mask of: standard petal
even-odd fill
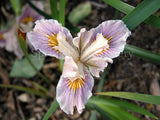
[[[85,27],[84,29],[83,27],[77,35],[79,36],[77,38],[76,36],[73,40],[73,44],[78,48],[80,53],[81,53],[88,47],[89,41],[91,38],[93,32],[91,31],[86,31]]]
[[[71,42],[72,38],[72,37],[69,31],[60,24],[55,20],[38,20],[40,21],[36,21],[36,24],[32,32],[27,33],[27,36],[29,40],[32,44],[36,50],[40,50],[43,54],[56,57],[59,58],[64,58],[64,54],[59,51],[60,50],[55,49],[55,47],[59,45],[57,38],[59,32],[63,33],[62,35],[61,33],[63,39],[65,40],[69,43]]]
[[[65,34],[61,32],[59,32],[57,36],[57,40],[58,44],[59,45],[55,46],[55,50],[56,49],[62,53],[64,54],[62,55],[69,56],[73,56],[71,57],[75,60],[73,61],[77,61],[79,57],[79,54],[76,48],[73,44],[72,42],[68,42],[66,39]]]
[[[99,25],[97,28],[91,30],[94,30],[94,32],[91,38],[90,43],[96,39],[96,35],[99,33],[101,33],[108,42],[109,46],[109,48],[107,49],[103,49],[101,52],[97,53],[97,56],[105,57],[114,58],[118,56],[119,56],[120,52],[122,52],[124,49],[126,42],[126,40],[131,33],[123,22],[122,20],[108,20],[110,21],[106,21]]]
[[[92,96],[92,89],[94,82],[92,77],[87,70],[86,68],[84,71],[85,75],[85,79],[78,79],[73,82],[67,78],[63,78],[63,76],[61,76],[60,80],[57,86],[56,94],[56,98],[59,104],[61,109],[66,113],[69,114],[73,114],[74,108],[75,105],[77,109],[80,114],[85,107],[85,105],[90,97]]]
[[[83,72],[84,67],[82,63],[79,62],[77,63],[76,64],[72,57],[68,56],[65,57],[65,62],[64,63],[62,76],[65,78],[67,78],[71,80],[73,83],[74,80],[83,78],[84,79],[85,78],[84,71]]]
[[[87,44],[87,48],[85,48],[83,52],[81,54],[80,60],[85,63],[86,61],[87,63],[87,59],[88,60],[92,57],[99,53],[100,52],[104,50],[102,49],[108,49],[109,48],[108,41],[103,37],[102,33],[97,33],[96,39],[93,41],[88,46]]]
[[[105,68],[106,66],[107,68],[108,63],[112,63],[113,62],[112,59],[105,57],[101,58],[103,57],[99,57],[93,56],[93,57],[89,59],[86,63],[86,65],[90,66],[89,67],[89,70],[93,76],[99,77],[99,71],[100,73],[102,70],[102,73]]]

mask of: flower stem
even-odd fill
[[[29,63],[37,73],[41,78],[43,78],[44,81],[49,84],[52,83],[41,73],[40,73],[34,65],[29,57],[26,47],[25,41],[24,40],[21,34],[19,36],[19,40],[20,46],[26,58]]]

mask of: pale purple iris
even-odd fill
[[[27,33],[28,38],[36,50],[40,50],[43,54],[65,60],[63,68],[63,72],[60,78],[58,85],[57,84],[56,98],[61,108],[65,113],[69,114],[73,114],[75,105],[80,114],[84,108],[88,100],[92,95],[92,91],[94,80],[92,76],[99,77],[99,73],[104,70],[105,67],[107,67],[108,63],[113,63],[112,59],[118,56],[124,49],[126,42],[127,38],[131,33],[127,28],[123,21],[119,20],[114,20],[106,21],[101,24],[97,27],[87,31],[83,29],[79,32],[77,37],[73,38],[68,30],[55,20],[40,20],[35,22],[36,24],[32,32]]]
[[[42,16],[32,9],[29,5],[25,5],[23,8],[23,10],[21,16],[17,16],[16,19],[15,23],[13,25],[9,30],[1,31],[0,32],[0,47],[5,47],[6,50],[10,52],[14,52],[14,53],[18,58],[22,58],[23,57],[23,53],[21,49],[18,41],[17,32],[18,28],[19,28],[25,33],[30,31],[34,28],[33,27],[35,21],[43,18],[43,16]],[[34,2],[32,3],[40,9],[43,10],[43,6],[41,2]],[[29,44],[27,40],[25,41]]]

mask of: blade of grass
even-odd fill
[[[50,0],[50,5],[52,16],[52,18],[58,20],[58,16],[57,5],[57,0]]]
[[[122,120],[140,120],[138,118],[127,112],[120,108],[107,105],[102,104],[98,103],[100,104],[96,104],[100,107],[111,116],[117,119],[118,120],[119,120],[119,118]]]
[[[130,54],[132,54],[139,57],[149,60],[156,63],[160,64],[160,54],[157,54],[150,51],[139,48],[134,46],[130,45],[127,44],[125,47],[124,53],[125,52],[126,52]]]
[[[107,67],[106,67],[103,72],[100,79],[98,86],[97,92],[101,92],[103,88],[105,78],[107,69]],[[96,120],[97,118],[97,114],[96,110],[94,110],[91,115],[90,118],[90,120]]]
[[[44,87],[37,83],[33,81],[30,81],[33,85],[37,87],[44,92],[49,92],[49,90],[48,90]]]
[[[126,92],[101,92],[99,93],[95,93],[98,95],[103,95],[115,97],[118,97],[132,100],[144,102],[154,104],[160,105],[160,96],[149,95],[145,94],[134,93]]]
[[[49,96],[43,92],[35,90],[35,89],[24,87],[16,85],[12,85],[0,84],[0,87],[9,88],[18,90],[30,93],[43,97],[47,97],[45,98],[49,97],[51,96]]]
[[[22,0],[10,0],[11,4],[13,9],[16,14],[16,15],[20,15],[21,13],[22,8],[21,1]]]
[[[132,30],[138,25],[146,19],[153,13],[160,8],[160,0],[145,0],[139,4],[135,9],[123,18],[124,23],[126,23],[129,29]]]
[[[108,4],[122,12],[126,14],[128,14],[132,11],[133,11],[135,7],[134,7],[119,0],[103,0],[104,2]],[[144,22],[153,26],[157,28],[160,28],[160,18],[154,15],[151,15],[151,16],[144,21]]]
[[[66,0],[60,0],[60,8],[58,21],[63,25],[61,26],[65,26],[65,10]]]
[[[95,103],[90,102],[90,100],[87,102],[86,106],[87,106],[87,108],[91,109],[91,110],[96,110],[96,111],[93,111],[92,115],[91,116],[89,120],[94,120],[95,119],[95,117],[93,113],[94,113],[97,111],[102,115],[102,118],[103,120],[113,120],[113,119],[109,116],[108,113],[105,112],[102,108],[95,104]],[[92,116],[94,117],[92,118]],[[97,120],[97,119],[96,120]],[[115,119],[114,120],[115,120]]]
[[[49,118],[58,107],[59,105],[57,101],[58,100],[54,100],[54,101],[49,109],[45,115],[42,120],[48,120]]]
[[[49,15],[35,6],[35,5],[30,2],[30,0],[26,0],[26,1],[30,6],[31,7],[41,15],[48,19],[53,17],[50,16],[52,15]]]
[[[51,82],[41,73],[40,73],[34,65],[29,57],[29,55],[28,55],[25,42],[21,34],[19,36],[19,40],[20,46],[26,58],[30,64],[40,77],[43,78],[43,79],[46,83],[51,84]]]
[[[148,111],[136,105],[125,101],[114,99],[103,97],[97,96],[92,97],[89,101],[89,102],[97,104],[102,104],[112,106],[114,107],[118,107],[125,110],[129,110],[140,114],[146,115],[153,118],[157,119],[157,117]]]

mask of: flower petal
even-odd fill
[[[71,80],[72,82],[77,79],[83,78],[84,79],[85,78],[83,68],[84,67],[82,63],[78,62],[77,64],[75,63],[72,57],[68,56],[67,57],[66,55],[64,64],[63,69],[63,73],[62,74],[64,78],[67,78]]]
[[[55,50],[55,46],[58,46],[58,43],[57,36],[59,32],[64,33],[59,35],[63,35],[62,38],[64,38],[67,42],[71,42],[72,38],[72,37],[69,31],[65,28],[55,20],[38,20],[37,22],[36,20],[36,24],[32,32],[27,33],[27,36],[30,41],[36,50],[40,50],[43,54],[56,57],[59,58],[64,58],[64,57],[63,53],[62,53],[56,49]]]
[[[7,51],[14,52],[14,53],[18,58],[22,58],[23,57],[23,53],[20,47],[17,36],[16,35],[15,31],[17,27],[17,24],[14,24],[14,26],[12,26],[12,28],[8,31],[3,34],[4,39],[6,42],[5,47]]]
[[[4,33],[7,31],[0,31],[0,47],[4,47],[6,44],[6,40],[4,38]]]
[[[59,32],[57,36],[58,45],[54,47],[56,49],[62,53],[64,54],[62,55],[68,56],[72,56],[72,57],[76,62],[78,60],[79,56],[79,54],[76,48],[73,44],[72,42],[68,42],[66,39],[65,34],[61,32]]]
[[[23,7],[23,8],[21,16],[17,18],[19,19],[17,21],[19,24],[19,26],[24,33],[31,31],[34,25],[34,22],[37,20],[39,20],[45,17],[42,16],[27,4]],[[40,2],[34,2],[33,0],[33,4],[41,10],[43,10],[43,4]]]
[[[124,49],[126,42],[126,40],[131,33],[123,22],[124,21],[118,20],[109,20],[104,22],[94,29],[91,29],[95,31],[94,32],[91,38],[90,42],[94,41],[96,39],[96,35],[100,33],[104,36],[104,38],[108,41],[109,47],[108,49],[104,49],[96,55],[98,56],[105,57],[114,58],[118,56],[119,56],[120,52],[122,52]]]
[[[90,43],[91,44],[87,45],[87,49],[86,47],[82,53],[81,52],[81,56],[80,60],[84,62],[84,63],[89,59],[94,56],[98,53],[102,51],[104,49],[108,49],[109,45],[108,47],[108,41],[103,37],[102,33],[97,33],[96,39]]]
[[[27,4],[23,7],[23,8],[21,16],[19,18],[18,22],[20,23],[24,23],[24,24],[30,21],[31,22],[35,22],[35,21],[43,18],[43,16],[42,16],[38,13],[32,8]],[[33,0],[33,4],[41,10],[43,10],[43,4],[40,2],[34,2]]]
[[[63,76],[61,76],[59,83],[58,82],[56,93],[57,91],[56,98],[59,104],[61,109],[66,113],[69,114],[73,114],[74,108],[74,106],[76,106],[79,113],[83,112],[82,111],[85,107],[85,105],[90,97],[92,96],[92,89],[94,82],[92,77],[89,73],[87,69],[86,67],[84,71],[85,75],[85,79],[78,79],[73,82],[67,78],[63,78]]]
[[[99,72],[101,72],[102,70],[102,73],[105,68],[106,66],[107,68],[108,63],[112,63],[113,62],[111,58],[103,57],[105,58],[99,57],[93,56],[95,57],[90,58],[86,63],[86,65],[90,66],[89,67],[89,70],[93,76],[98,77],[99,77]]]

